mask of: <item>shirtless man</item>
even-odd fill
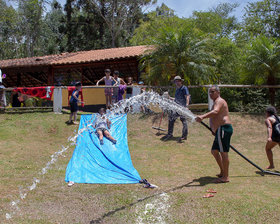
[[[220,173],[217,175],[218,179],[214,182],[219,183],[224,183],[229,182],[229,161],[228,154],[230,146],[230,139],[233,131],[229,117],[229,112],[227,103],[224,99],[220,97],[220,92],[218,86],[213,86],[210,90],[210,97],[214,102],[213,106],[211,111],[205,114],[196,117],[196,121],[199,122],[206,118],[210,118],[210,126],[212,130],[213,135],[215,135],[215,139],[213,143],[211,152],[215,159],[220,169]]]

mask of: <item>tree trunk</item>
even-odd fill
[[[72,17],[72,0],[67,0],[65,7],[67,21],[66,19],[66,27],[67,43],[67,50],[68,52],[72,52],[73,51],[72,42],[72,27],[71,23]]]
[[[104,24],[106,23],[100,22],[99,31],[100,39],[102,40],[101,42],[101,46],[104,47],[105,47],[106,43],[105,45],[105,29]],[[100,9],[103,18],[105,18],[105,4],[104,0],[102,0],[100,1],[101,9],[101,11]]]

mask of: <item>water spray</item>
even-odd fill
[[[41,170],[38,174],[40,176],[44,176],[51,167],[58,159],[65,152],[69,149],[70,146],[76,145],[76,140],[78,136],[82,136],[82,133],[87,130],[89,130],[92,126],[94,122],[93,118],[88,122],[87,122],[85,126],[79,130],[77,134],[76,135],[74,131],[74,136],[70,136],[68,139],[69,145],[66,147],[62,146],[62,149],[56,152],[52,155],[51,154],[51,159]],[[6,220],[10,220],[16,213],[20,211],[19,204],[22,200],[24,200],[29,192],[34,190],[40,182],[40,179],[34,177],[31,185],[25,188],[20,187],[19,192],[19,198],[16,200],[12,201],[10,205],[12,210],[10,213],[6,213]]]

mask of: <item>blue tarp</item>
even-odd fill
[[[116,115],[110,118],[112,125],[110,131],[111,134],[117,141],[116,145],[104,137],[104,145],[100,145],[99,139],[93,128],[83,131],[81,135],[77,139],[77,144],[70,161],[67,167],[65,181],[67,182],[72,181],[76,183],[120,184],[139,183],[140,177],[137,171],[133,166],[130,155],[127,140],[127,117],[125,113],[121,115]],[[79,130],[88,125],[89,122],[94,120],[96,114],[91,115],[82,115],[79,127]]]

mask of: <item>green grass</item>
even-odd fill
[[[157,189],[145,189],[140,185],[112,185],[76,184],[69,189],[64,181],[65,170],[74,148],[70,148],[51,168],[44,176],[38,174],[50,159],[51,155],[61,149],[61,145],[67,146],[67,139],[78,126],[67,126],[64,122],[69,118],[67,114],[57,115],[50,113],[32,113],[30,114],[0,114],[0,137],[1,141],[0,154],[0,217],[1,223],[90,223],[139,223],[139,216],[144,223],[207,223],[280,223],[280,201],[279,192],[280,176],[262,176],[255,172],[258,171],[234,152],[230,151],[230,183],[224,184],[213,184],[212,182],[218,172],[217,166],[210,153],[213,138],[207,129],[199,124],[189,124],[189,140],[181,145],[175,141],[162,142],[152,126],[157,126],[160,120],[155,117],[145,117],[137,115],[128,115],[128,137],[130,152],[134,166],[142,177],[159,186]],[[236,114],[231,114],[234,130],[232,145],[257,164],[263,168],[268,165],[264,149],[266,138],[266,132],[263,116]],[[20,209],[10,222],[5,220],[5,214],[11,212],[11,201],[19,199],[19,187],[25,189],[31,185],[34,177],[40,178],[40,182],[35,190],[29,191],[27,197],[18,204]],[[218,191],[215,197],[207,199],[201,198],[210,187]],[[274,154],[276,169],[280,170],[280,149],[275,147]],[[179,120],[175,125],[175,136],[179,138],[182,126]],[[167,117],[162,122],[162,128],[167,128]],[[161,204],[167,205],[166,210],[157,210]],[[161,195],[164,191],[167,195],[167,200]],[[149,208],[150,204],[159,206]]]

